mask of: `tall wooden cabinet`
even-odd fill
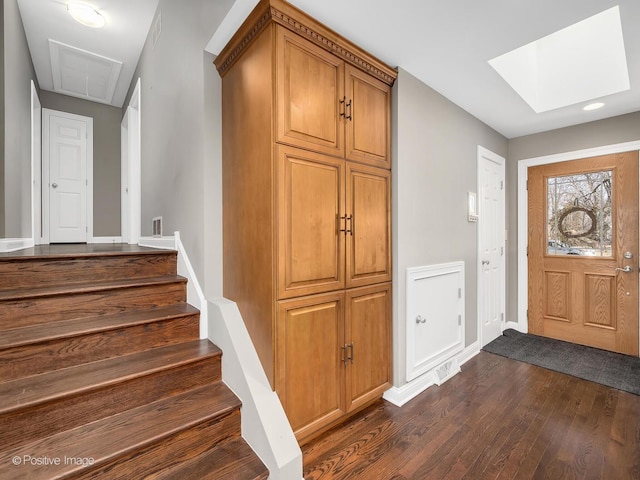
[[[224,295],[237,303],[269,379],[280,398],[299,441],[306,440],[381,396],[391,381],[391,250],[390,93],[396,72],[283,0],[262,0],[214,62],[222,76]]]

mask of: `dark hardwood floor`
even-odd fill
[[[382,400],[357,415],[350,421],[330,431],[303,447],[305,479],[432,480],[487,479],[596,479],[610,480],[640,479],[640,397],[594,383],[488,353],[482,352],[462,366],[462,372],[441,386],[430,388],[400,408]]]

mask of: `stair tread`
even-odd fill
[[[111,330],[127,326],[131,326],[163,320],[198,314],[199,310],[186,303],[154,307],[142,310],[105,315],[54,322],[48,325],[44,329],[42,325],[31,325],[2,331],[0,338],[0,349],[3,349],[42,342]]]
[[[209,450],[158,475],[156,480],[180,480],[188,478],[196,478],[200,480],[213,480],[223,478],[232,478],[236,480],[250,480],[267,479],[269,472],[262,462],[242,437],[234,437],[220,443],[213,449]]]
[[[142,406],[32,442],[23,446],[0,453],[0,464],[8,466],[14,457],[23,458],[27,455],[51,458],[59,458],[62,452],[71,457],[93,459],[95,465],[103,464],[138,448],[155,443],[173,434],[216,417],[222,418],[240,407],[240,401],[221,381]],[[83,469],[82,465],[66,464],[62,460],[59,465],[22,465],[22,473],[31,479],[43,479],[58,478]]]
[[[0,262],[7,260],[13,261],[20,260],[64,259],[88,257],[119,256],[152,255],[174,255],[178,252],[176,250],[147,247],[143,247],[136,245],[114,244],[89,244],[85,245],[71,244],[52,244],[50,245],[42,245],[10,252],[4,252],[0,253]]]
[[[136,278],[123,280],[75,283],[70,283],[51,287],[53,286],[24,289],[25,288],[0,290],[0,301],[5,301],[46,297],[69,294],[78,294],[96,292],[123,288],[174,283],[186,283],[186,278],[176,275],[166,275],[168,276]]]
[[[82,392],[100,388],[144,375],[211,357],[221,355],[221,350],[207,340],[195,340],[189,342],[158,348],[70,367],[14,380],[0,384],[0,414],[17,409],[27,408],[42,402],[78,394]]]
[[[119,471],[117,478],[125,478],[128,472],[160,478],[202,478],[267,479],[268,471],[240,435],[240,399],[220,380],[221,350],[207,340],[197,340],[199,310],[186,303],[186,279],[176,274],[177,251],[134,246],[105,244],[101,245],[48,245],[0,255],[0,354],[8,362],[0,370],[0,419],[5,422],[0,464],[10,465],[18,459],[23,463],[8,473],[14,478],[49,479],[106,476]],[[90,459],[93,466],[65,460],[69,458]],[[58,461],[31,463],[28,457]]]

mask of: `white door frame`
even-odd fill
[[[31,79],[31,186],[31,212],[32,226],[31,239],[34,244],[40,244],[42,235],[42,177],[42,108],[34,82]]]
[[[50,153],[49,149],[50,141],[50,122],[51,116],[60,116],[86,123],[87,127],[87,163],[86,167],[87,175],[87,211],[86,215],[87,229],[87,243],[93,243],[93,132],[93,118],[45,108],[42,108],[42,115],[42,206],[42,235],[41,244],[50,244],[50,201],[49,197],[50,189]]]
[[[550,164],[603,155],[633,151],[640,151],[640,140],[635,141],[555,154],[525,159],[518,161],[518,184],[517,188],[518,206],[518,289],[518,317],[516,327],[520,332],[527,333],[528,329],[527,311],[528,307],[528,265],[527,258],[528,228],[528,198],[527,191],[528,167]]]
[[[123,243],[138,244],[141,233],[141,107],[140,88],[141,80],[138,78],[128,106],[123,117],[121,125],[121,235]]]
[[[478,144],[477,151],[477,184],[478,220],[479,223],[488,221],[483,216],[483,207],[482,184],[480,175],[482,162],[488,160],[496,163],[501,166],[502,198],[502,206],[506,207],[505,188],[506,162],[504,158],[483,147]],[[506,294],[506,211],[503,207],[501,218],[498,219],[499,225],[495,226],[502,232],[501,241],[503,250],[499,267],[500,285],[500,309],[502,313],[501,324],[501,331],[505,329]],[[484,300],[483,292],[481,287],[482,281],[482,239],[480,233],[480,229],[478,229],[477,242],[477,298],[478,340],[481,347],[485,345],[483,339],[484,335],[482,317],[482,308]]]

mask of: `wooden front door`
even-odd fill
[[[627,152],[528,168],[528,271],[529,281],[528,324],[530,333],[632,355],[638,354],[638,152]]]

